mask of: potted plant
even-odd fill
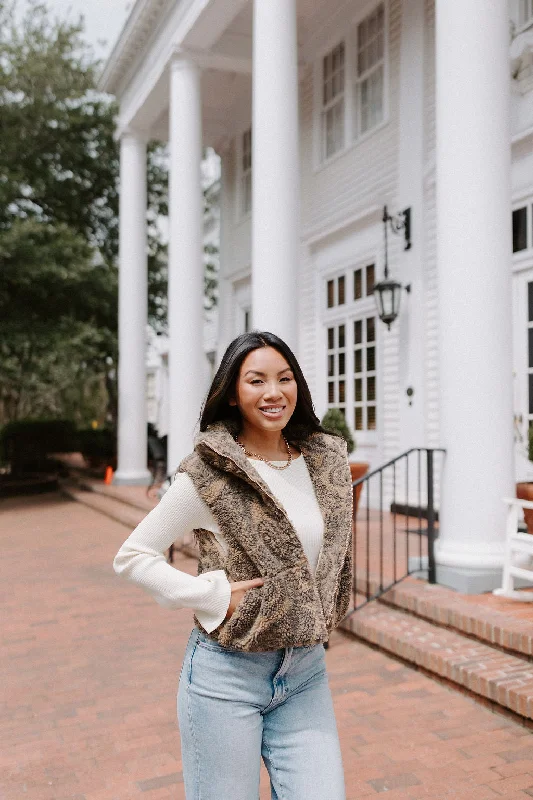
[[[328,432],[342,436],[346,440],[349,455],[355,450],[355,442],[345,418],[344,414],[339,408],[331,408],[325,414],[321,422],[323,428]],[[369,468],[369,464],[365,462],[360,462],[350,461],[349,464],[352,478],[352,482],[360,479],[366,474]],[[361,483],[354,490],[354,517],[357,512],[359,501],[363,486]]]
[[[517,498],[526,500],[533,501],[533,482],[529,481],[518,482],[516,488],[516,494]],[[528,509],[524,509],[524,519],[527,526],[528,533],[533,534],[533,510]],[[533,425],[530,425],[528,432],[528,458],[530,462],[533,462]]]

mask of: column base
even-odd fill
[[[119,486],[146,486],[151,484],[152,480],[152,474],[147,470],[140,471],[118,471],[114,473],[112,484]]]
[[[444,565],[437,564],[436,569],[436,579],[437,583],[457,591],[463,594],[479,594],[491,591],[502,586],[502,567],[467,567]]]

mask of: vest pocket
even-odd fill
[[[221,628],[218,638],[220,644],[250,651],[268,651],[286,647],[312,645],[327,638],[327,631],[320,600],[306,560],[271,577],[264,576],[264,586],[254,589],[248,590],[230,618]]]

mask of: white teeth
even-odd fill
[[[277,408],[261,409],[263,413],[270,413],[272,414],[281,412],[283,410],[282,406]]]

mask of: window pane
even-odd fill
[[[358,430],[362,430],[363,428],[363,410],[360,406],[355,409],[355,429]]]
[[[345,381],[343,380],[339,382],[339,403],[344,403],[345,401]]]
[[[513,253],[527,249],[527,206],[513,211],[512,218],[513,246]]]
[[[330,404],[334,404],[335,402],[335,386],[334,382],[330,382],[328,385],[328,403]]]
[[[367,352],[367,371],[371,372],[376,370],[375,361],[375,347],[368,347]]]
[[[368,430],[376,430],[376,406],[369,406],[367,409],[367,416]]]
[[[362,342],[362,322],[361,320],[357,320],[354,324],[354,340],[355,344],[361,344]]]
[[[373,293],[374,289],[375,281],[375,266],[372,264],[366,267],[366,295],[369,296]]]
[[[533,282],[529,282],[528,285],[528,321],[533,323]]]
[[[367,328],[367,342],[375,342],[375,318],[371,317],[372,318],[367,318],[366,322]]]
[[[338,278],[338,304],[341,305],[345,303],[345,278],[346,277],[342,276]]]
[[[529,368],[533,368],[533,328],[528,328],[528,360]]]
[[[329,377],[334,376],[335,372],[334,367],[334,355],[329,355],[328,358],[328,375]]]
[[[355,402],[363,402],[363,382],[361,378],[356,378],[354,387],[355,393]]]
[[[340,375],[344,375],[345,373],[345,354],[343,353],[339,353],[338,358],[338,374]]]
[[[362,298],[362,269],[354,270],[354,300]]]
[[[327,283],[327,307],[330,308],[335,305],[334,294],[334,281],[330,279]]]
[[[355,360],[354,371],[356,374],[362,372],[362,351],[363,350],[359,349],[355,351]]]
[[[368,377],[367,380],[367,401],[371,402],[376,400],[376,377]]]
[[[529,414],[533,416],[533,374],[529,374],[528,378],[529,384]]]
[[[344,325],[340,325],[338,329],[338,347],[340,348],[344,348],[345,346],[345,327]]]

